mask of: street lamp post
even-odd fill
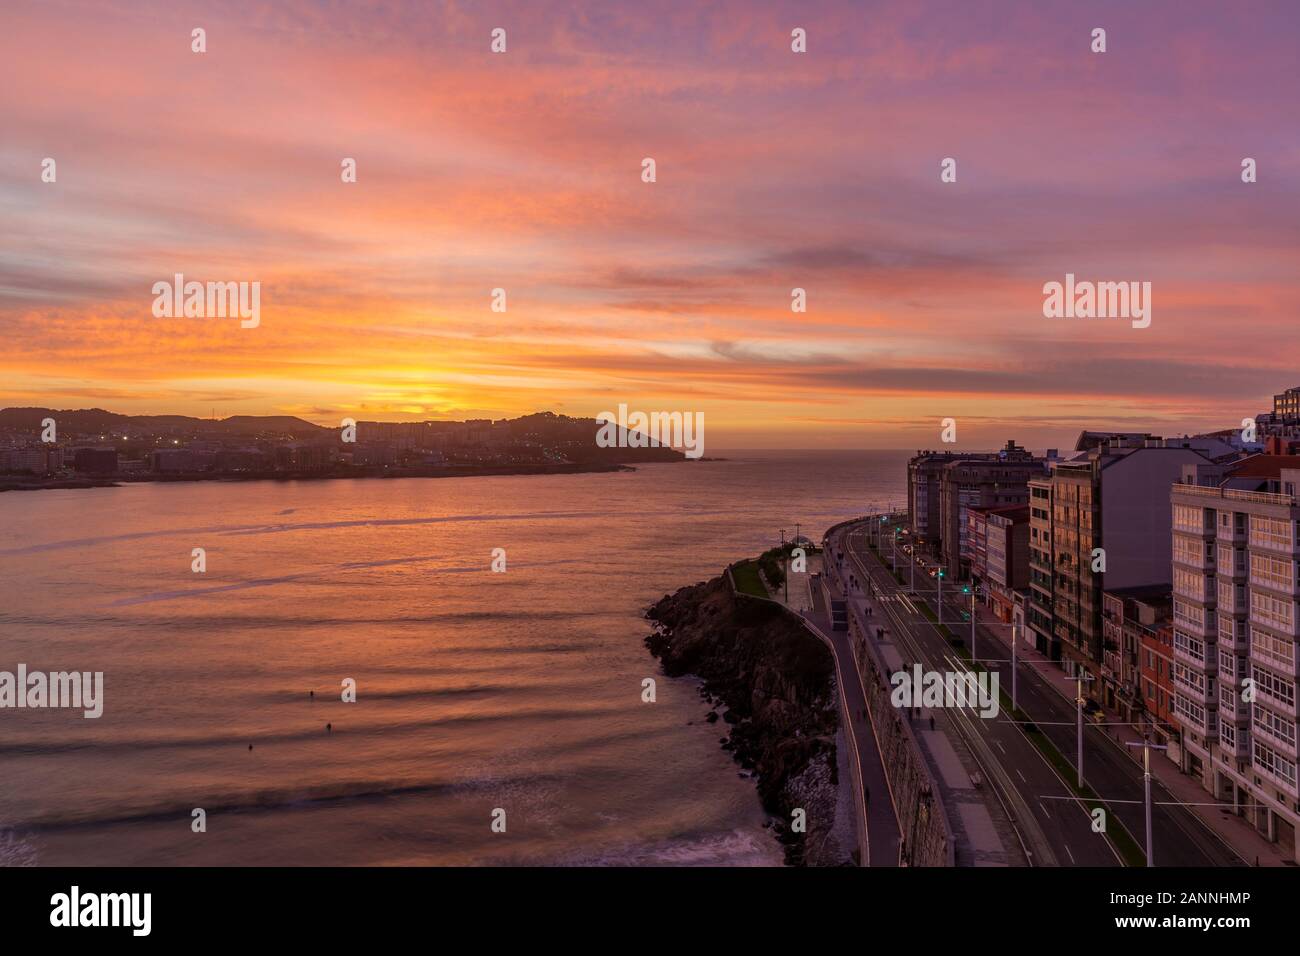
[[[1077,784],[1080,790],[1083,786],[1083,707],[1084,699],[1082,693],[1082,678],[1076,680],[1077,688],[1076,707],[1077,715]]]
[[[1018,627],[1013,619],[1012,626],[1011,661],[1011,669],[1013,718],[1018,709],[1017,700],[1017,645]]]
[[[1163,745],[1151,745],[1148,736],[1141,744],[1134,742],[1126,743],[1130,747],[1143,746],[1145,823],[1146,829],[1146,867],[1154,867],[1154,862],[1151,785],[1150,754],[1151,749],[1162,750],[1168,749]]]
[[[964,587],[963,590],[971,594],[971,630],[970,637],[971,657],[973,663],[976,659],[976,632],[975,609],[975,588],[973,587]]]
[[[937,579],[938,581],[938,624],[942,626],[942,580],[945,573],[940,565],[938,569]]]
[[[1077,692],[1076,701],[1077,747],[1077,785],[1081,790],[1083,786],[1083,711],[1084,699],[1082,690],[1085,680],[1090,681],[1094,678],[1080,667],[1074,678],[1067,676],[1063,679],[1075,679]]]

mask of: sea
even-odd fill
[[[753,787],[723,750],[693,678],[667,679],[644,647],[646,606],[796,532],[816,540],[833,523],[904,500],[906,451],[730,451],[721,460],[643,465],[624,473],[431,479],[138,483],[121,487],[0,493],[0,671],[86,671],[103,673],[103,715],[93,720],[69,709],[0,709],[0,865],[781,865],[782,857]],[[656,680],[654,703],[642,701],[645,678]]]

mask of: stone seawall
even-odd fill
[[[882,761],[888,778],[902,836],[901,859],[908,866],[954,866],[954,843],[942,801],[929,773],[918,742],[906,717],[890,701],[891,685],[874,649],[851,616],[851,641],[861,675]]]

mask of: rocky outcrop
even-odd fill
[[[850,849],[835,827],[838,779],[835,741],[839,721],[833,661],[829,650],[788,612],[774,603],[735,596],[725,575],[707,582],[684,588],[656,603],[645,615],[659,626],[645,642],[669,676],[695,675],[703,680],[702,695],[720,714],[731,732],[722,742],[744,769],[754,771],[762,805],[774,816],[773,827],[786,849],[786,862],[798,865],[837,865],[850,862]],[[792,810],[805,810],[807,833],[791,831]]]

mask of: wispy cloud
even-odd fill
[[[1292,95],[1299,14],[1292,3],[1253,3],[1248,16],[1211,2],[1005,3],[994,18],[982,5],[891,1],[875,4],[758,2],[617,4],[388,2],[355,7],[309,2],[46,2],[11,3],[0,44],[6,136],[0,147],[0,404],[72,405],[98,400],[124,411],[293,412],[325,422],[356,408],[387,418],[470,410],[493,417],[547,407],[594,415],[614,396],[656,407],[700,406],[716,434],[750,444],[905,444],[928,433],[931,413],[963,418],[990,440],[1015,427],[1049,442],[1078,424],[1229,425],[1290,381],[1300,334],[1295,322],[1300,102]],[[1153,281],[1156,313],[1150,330],[1043,320],[1041,285],[1066,274]],[[150,284],[175,274],[263,282],[263,324],[256,330],[150,315]],[[1087,34],[1099,22],[1109,29],[1110,53],[1090,55]],[[1248,154],[1260,162],[1259,183],[1241,185],[1238,164]],[[488,32],[508,28],[509,54],[488,53]],[[808,29],[809,54],[790,54],[789,30]],[[957,158],[958,182],[939,184],[939,159]],[[207,28],[209,53],[190,53],[189,31]],[[341,158],[357,158],[358,183],[339,182]],[[58,159],[58,184],[38,180],[44,156]],[[494,287],[508,289],[507,314],[487,310]],[[640,182],[642,157],[658,160],[659,182]],[[790,290],[807,289],[809,312],[791,313]]]

